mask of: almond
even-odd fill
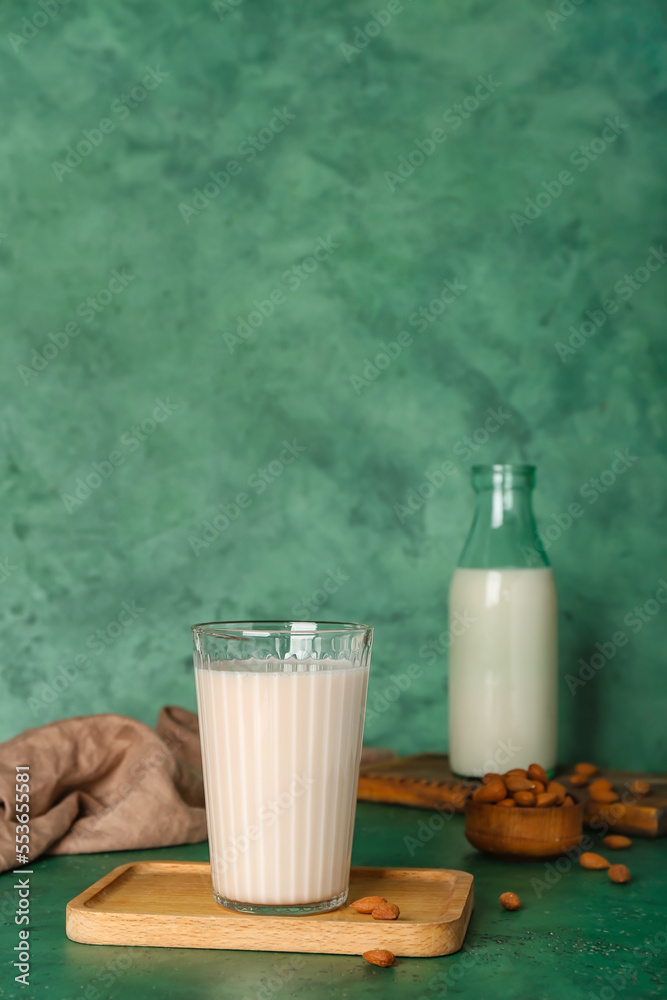
[[[527,775],[527,770],[520,768],[514,768],[505,772],[505,777],[514,776],[520,776],[525,778]]]
[[[574,769],[575,773],[589,777],[598,773],[598,769],[597,766],[591,763],[582,762],[576,764]]]
[[[618,794],[614,791],[610,789],[598,789],[594,791],[591,788],[589,792],[590,796],[590,799],[597,803],[608,804],[613,803],[619,800]]]
[[[482,778],[482,783],[487,784],[492,781],[502,780],[502,776],[498,773],[494,772],[489,772],[484,774]]]
[[[585,787],[588,783],[588,777],[585,775],[574,773],[567,779],[570,784],[576,787]]]
[[[387,902],[386,898],[377,896],[370,896],[361,898],[349,904],[351,908],[362,914],[370,914],[374,909],[382,904]]]
[[[563,801],[562,804],[563,807],[568,806],[572,806],[576,804],[574,799],[569,795],[567,795]]]
[[[607,847],[615,850],[628,848],[633,845],[631,839],[625,836],[619,835],[609,835],[604,837],[602,843]]]
[[[400,911],[398,906],[385,900],[374,908],[371,914],[372,917],[377,920],[394,920],[398,918]]]
[[[542,793],[546,791],[546,785],[542,781],[538,780],[533,780],[533,790],[536,795]]]
[[[585,852],[580,855],[579,862],[582,867],[589,870],[600,870],[610,868],[610,863],[602,856],[593,852]]]
[[[609,867],[608,873],[609,877],[613,882],[620,883],[625,883],[631,880],[631,874],[629,868],[622,864],[614,864]]]
[[[522,791],[524,790],[514,793],[514,800],[517,806],[526,807],[532,807],[535,803],[535,796],[532,791]]]
[[[550,807],[558,804],[558,798],[556,794],[552,792],[544,792],[537,795],[535,803],[536,807]]]
[[[472,797],[474,801],[485,803],[496,803],[507,797],[507,791],[505,785],[501,779],[495,779],[487,784],[481,786],[476,789]]]
[[[630,785],[630,791],[639,796],[645,796],[650,794],[651,790],[651,786],[647,781],[640,779],[635,779]]]
[[[549,780],[545,769],[540,765],[535,763],[530,765],[527,771],[527,776],[533,780],[542,782],[546,786]]]
[[[547,792],[555,794],[557,798],[557,803],[561,805],[567,793],[567,789],[560,782],[550,781],[547,785]]]
[[[514,807],[516,803],[513,798],[506,798],[497,803],[499,806],[508,807]]]
[[[521,791],[532,791],[534,787],[534,782],[528,778],[517,775],[508,775],[505,780],[505,784],[509,792],[513,793]]]
[[[607,779],[603,778],[599,778],[592,782],[589,787],[589,792],[593,794],[598,790],[611,790],[612,786],[611,782]]]
[[[363,953],[362,956],[365,960],[371,964],[382,967],[388,967],[394,964],[395,960],[395,957],[392,952],[384,949],[373,949]]]
[[[499,898],[501,905],[508,910],[517,910],[521,905],[520,897],[513,892],[504,892]]]

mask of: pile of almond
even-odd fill
[[[389,902],[386,898],[377,896],[368,896],[354,901],[350,904],[351,908],[362,914],[369,914],[374,920],[396,920],[401,912],[396,904]],[[362,956],[368,963],[383,967],[393,966],[395,959],[393,953],[385,949],[373,949],[363,953]]]
[[[589,798],[593,801],[602,804],[611,804],[619,800],[619,796],[614,790],[610,780],[603,778],[597,778],[598,768],[594,764],[582,762],[575,765],[574,773],[567,779],[572,786],[581,788],[586,787]],[[649,783],[641,779],[636,779],[629,786],[629,790],[639,798],[650,794],[651,788]]]
[[[631,877],[631,873],[628,867],[622,864],[611,864],[606,858],[599,854],[592,852],[585,852],[580,855],[579,862],[582,868],[589,870],[607,870],[609,878],[614,882],[619,883],[624,883],[630,881]],[[605,838],[606,841],[611,838]]]
[[[568,794],[566,787],[558,782],[550,781],[544,769],[538,764],[532,764],[526,769],[514,768],[503,774],[492,772],[485,774],[482,779],[482,785],[471,795],[474,801],[498,805],[502,807],[531,807],[540,808],[575,805],[574,799]]]
[[[370,914],[374,919],[381,920],[393,920],[397,919],[400,913],[399,907],[395,904],[389,902],[386,898],[377,896],[370,896],[361,898],[351,903],[350,907],[363,914]]]
[[[571,785],[582,788],[586,787],[590,799],[595,803],[610,804],[619,801],[619,796],[614,790],[610,780],[603,778],[595,778],[599,770],[594,764],[582,762],[575,765],[574,773],[568,779]],[[625,883],[631,880],[631,873],[628,867],[622,864],[612,864],[603,856],[594,852],[583,852],[579,859],[580,866],[587,870],[607,870],[608,876],[615,883]],[[610,834],[603,838],[603,843],[608,849],[617,850],[628,849],[633,843],[627,836]],[[649,783],[638,778],[630,784],[630,789],[638,798],[649,794],[651,790]]]

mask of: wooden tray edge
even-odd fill
[[[154,914],[149,927],[139,914],[124,913],[120,930],[114,913],[87,909],[85,904],[108,885],[133,867],[209,869],[208,862],[137,861],[118,866],[66,904],[66,936],[75,943],[112,946],[180,947],[160,939],[172,929],[173,914]],[[464,941],[474,904],[474,876],[461,870],[417,868],[394,868],[387,866],[353,866],[358,872],[443,873],[454,877],[452,897],[453,911],[446,920],[417,923],[392,923],[377,928],[377,938],[385,934],[391,939],[386,942],[397,957],[438,957],[458,952]],[[199,935],[198,943],[185,946],[213,950],[248,950],[299,953],[359,955],[370,947],[379,947],[378,942],[358,941],[360,925],[323,922],[322,928],[336,926],[335,947],[326,948],[325,934],[316,947],[284,946],[274,940],[263,949],[235,941],[228,949],[213,937],[221,927],[215,914],[190,917],[180,914],[180,921],[191,919],[200,924],[203,919],[211,923],[211,935]],[[261,917],[262,921],[284,921],[284,917]],[[258,918],[248,914],[245,918],[253,925]],[[316,915],[309,918],[292,918],[296,920],[318,920]],[[430,942],[419,941],[419,935]],[[365,931],[374,926],[368,924]]]

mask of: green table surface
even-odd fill
[[[280,953],[81,945],[67,940],[65,933],[65,903],[117,865],[140,859],[207,860],[208,847],[202,844],[143,851],[47,858],[34,862],[30,879],[30,986],[18,986],[14,981],[12,949],[19,939],[13,916],[17,898],[16,877],[9,872],[0,877],[0,902],[4,923],[0,996],[55,999],[132,1000],[139,998],[274,1000],[290,997],[337,998],[439,998],[459,997],[525,1000],[601,1000],[667,997],[667,842],[636,839],[630,850],[605,853],[630,866],[634,879],[626,885],[612,884],[605,872],[590,872],[564,860],[562,873],[543,862],[503,862],[480,855],[464,840],[464,818],[393,806],[359,803],[353,853],[353,864],[463,869],[475,875],[475,906],[462,951],[455,955],[429,959],[399,959],[389,970],[370,966],[359,957]],[[498,896],[509,889],[521,895],[523,907],[508,913],[499,905]],[[428,820],[441,829],[429,830]]]

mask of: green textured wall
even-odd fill
[[[165,701],[195,707],[188,625],[217,618],[300,616],[305,602],[327,601],[305,616],[368,621],[377,627],[367,740],[407,750],[446,747],[446,654],[430,665],[417,651],[446,628],[446,594],[473,508],[468,473],[473,460],[531,460],[538,465],[537,509],[561,593],[561,756],[657,768],[665,765],[665,627],[667,607],[654,597],[667,573],[664,536],[665,458],[665,22],[659,0],[562,2],[352,3],[198,2],[10,0],[0,11],[3,111],[0,218],[2,471],[0,736],[64,715],[117,710],[151,722]],[[424,669],[397,701],[382,700],[392,675],[415,663]],[[418,509],[405,512],[409,498],[447,461],[441,487]],[[609,652],[602,668],[584,667],[585,684],[570,684],[598,644]],[[498,430],[483,430],[490,411],[500,415]],[[567,527],[567,508],[575,502],[582,513]]]

